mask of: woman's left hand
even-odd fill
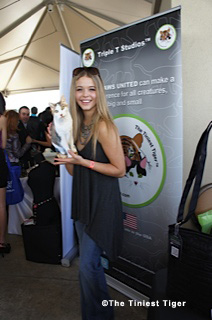
[[[62,158],[55,158],[54,161],[55,161],[54,163],[55,165],[66,164],[70,164],[83,165],[83,162],[85,159],[72,151],[73,150],[70,150],[68,151],[71,156],[72,157]]]

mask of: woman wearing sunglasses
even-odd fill
[[[63,159],[59,158],[55,159],[56,164],[65,164],[68,171],[73,177],[72,210],[72,217],[74,221],[79,241],[80,256],[79,276],[80,280],[81,300],[82,320],[109,320],[114,319],[113,310],[109,302],[107,307],[103,306],[102,302],[110,299],[107,287],[103,268],[100,260],[103,253],[111,260],[115,260],[120,253],[122,241],[123,225],[122,207],[121,202],[118,178],[125,175],[125,163],[123,151],[117,128],[115,126],[107,106],[103,83],[97,68],[87,68],[83,67],[74,69],[71,90],[71,95],[70,107],[73,120],[74,139],[78,154],[69,151],[72,157]]]

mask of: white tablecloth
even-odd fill
[[[24,220],[32,216],[32,211],[33,197],[32,192],[30,188],[27,183],[28,177],[23,177],[25,178],[21,178],[21,180],[24,190],[24,197],[23,201],[15,205],[9,205],[8,233],[22,235],[21,226]],[[60,179],[58,176],[55,180],[54,193],[55,197],[60,205]]]

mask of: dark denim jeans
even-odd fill
[[[102,300],[110,300],[103,267],[102,267],[100,259],[102,251],[93,240],[89,237],[85,231],[85,225],[77,221],[75,224],[78,237],[79,241],[80,253],[79,278],[80,282],[81,304],[82,320],[114,320],[113,311],[113,307],[109,306],[106,307],[102,306]]]

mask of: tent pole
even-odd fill
[[[28,93],[40,91],[46,91],[55,90],[59,90],[59,87],[57,86],[53,86],[55,87],[48,87],[42,88],[44,87],[34,88],[22,89],[18,90],[18,89],[16,90],[6,91],[7,95],[10,95],[24,93]]]
[[[10,62],[16,60],[21,59],[22,56],[17,56],[3,60],[0,61],[0,64],[2,64]]]
[[[113,18],[111,18],[107,16],[93,10],[77,4],[71,1],[67,1],[67,0],[65,2],[65,4],[79,9],[89,13],[93,15],[98,17],[115,24],[119,26],[123,26],[126,24],[124,23],[123,22]]]
[[[58,75],[59,71],[60,70],[57,70],[49,66],[47,66],[47,65],[33,59],[26,56],[22,57],[26,60],[31,62],[44,68],[57,73]]]
[[[70,46],[71,48],[71,49],[75,50],[74,47],[73,43],[70,36],[65,22],[60,8],[57,3],[56,5],[60,19],[62,24],[67,38]]]
[[[153,0],[152,7],[152,15],[159,13],[160,11],[161,2],[163,1],[159,0]]]
[[[23,52],[21,57],[20,57],[7,82],[5,88],[6,91],[7,89],[7,88],[16,71],[22,60],[28,48],[31,43],[34,36],[41,24],[43,20],[46,15],[47,10],[45,10],[42,15],[39,21],[30,38]]]
[[[100,31],[106,32],[107,30],[103,28],[96,23],[94,22],[90,19],[85,16],[81,13],[79,12],[71,6],[69,4],[65,4],[70,10],[74,11],[74,13],[78,15],[82,18],[88,22],[92,24],[100,29],[102,30]]]
[[[26,14],[22,16],[17,20],[6,28],[0,32],[0,38],[4,37],[5,35],[14,29],[22,23],[44,7],[45,5],[42,3],[41,3]]]

